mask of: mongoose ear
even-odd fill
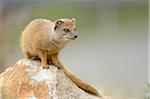
[[[73,23],[76,23],[76,19],[74,18],[71,19]]]
[[[58,30],[64,22],[60,20],[56,20],[55,23],[54,30]]]

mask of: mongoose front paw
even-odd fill
[[[47,65],[42,67],[44,68],[42,69],[49,69],[49,66]]]

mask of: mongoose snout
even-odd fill
[[[77,38],[78,36],[79,35],[74,35],[74,36],[73,40]]]

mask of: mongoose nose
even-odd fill
[[[75,35],[74,38],[75,39],[79,36],[77,35]]]

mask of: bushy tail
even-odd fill
[[[65,66],[64,69],[63,69],[65,74],[69,79],[70,77],[70,80],[74,82],[77,86],[87,92],[97,96],[102,97],[102,96],[99,92],[98,90],[97,90],[86,82],[82,80],[76,75],[67,68]]]

